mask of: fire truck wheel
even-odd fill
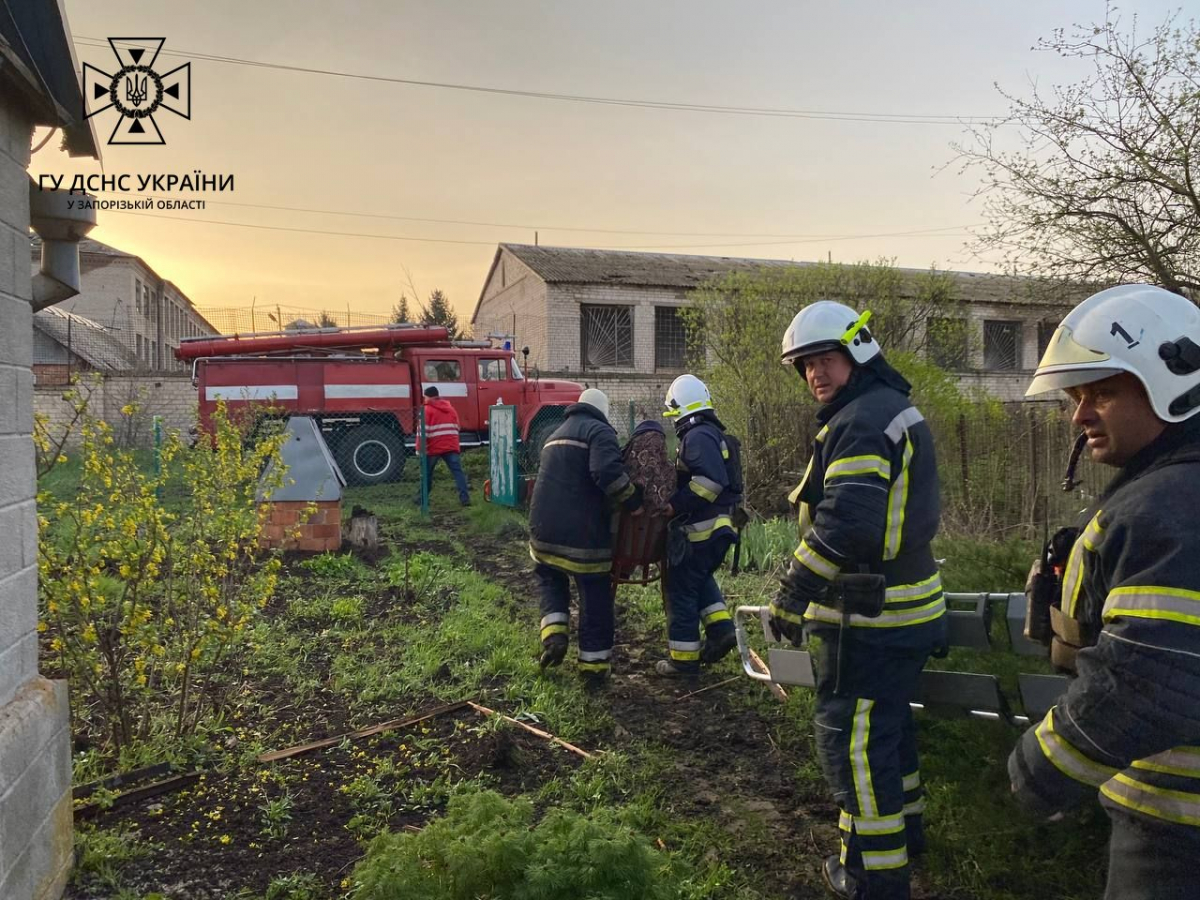
[[[350,484],[370,485],[399,480],[405,460],[405,451],[402,439],[397,433],[382,426],[366,425],[352,429],[342,439],[337,448],[339,465]]]

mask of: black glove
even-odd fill
[[[811,589],[804,581],[801,572],[797,566],[793,564],[782,578],[780,590],[769,606],[769,627],[776,640],[781,641],[786,638],[793,646],[800,646],[803,642],[803,615],[811,601],[815,598]]]

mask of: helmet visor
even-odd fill
[[[825,340],[815,342],[791,349],[781,356],[781,363],[785,366],[801,360],[805,357],[845,348],[839,340]]]
[[[1025,393],[1025,397],[1032,397],[1058,390],[1064,390],[1068,388],[1099,381],[1126,370],[1118,368],[1103,368],[1095,366],[1085,368],[1067,369],[1036,374]]]
[[[1035,376],[1026,392],[1027,397],[1101,380],[1123,370],[1122,366],[1113,364],[1111,357],[1106,353],[1088,348],[1076,339],[1071,328],[1061,324],[1054,333],[1039,363]]]

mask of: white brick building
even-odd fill
[[[500,244],[471,320],[477,334],[515,334],[517,345],[530,347],[529,362],[545,372],[603,386],[617,403],[662,392],[675,376],[685,370],[686,340],[678,312],[694,289],[710,279],[731,273],[806,265],[784,261]],[[1020,399],[1052,329],[1078,299],[1051,305],[1033,295],[1029,280],[974,273],[946,272],[954,284],[957,309],[951,316],[964,320],[961,345],[935,348],[941,364],[958,373],[964,386],[982,388],[1005,400]]]
[[[160,276],[140,257],[91,239],[80,241],[81,290],[78,295],[57,305],[62,311],[79,315],[98,324],[124,344],[137,362],[136,368],[147,370],[183,370],[187,365],[175,359],[173,353],[181,338],[218,333],[176,285]],[[32,243],[32,261],[35,269],[41,259],[40,242],[35,238]],[[58,351],[52,351],[56,358],[34,358],[35,366],[60,363]]]
[[[66,683],[45,680],[38,671],[37,598],[37,525],[32,403],[31,344],[34,283],[28,263],[31,191],[28,170],[34,125],[62,127],[65,146],[72,155],[98,157],[95,138],[82,116],[82,102],[70,35],[61,6],[54,0],[25,0],[5,4],[6,15],[0,15],[0,461],[0,663],[0,898],[7,900],[52,900],[62,894],[72,858],[71,746]],[[40,294],[49,275],[36,281]]]

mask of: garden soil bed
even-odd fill
[[[246,888],[261,895],[272,879],[291,873],[314,872],[335,896],[366,848],[363,839],[383,828],[419,827],[444,809],[445,795],[436,785],[479,776],[506,796],[533,792],[549,781],[566,776],[583,761],[577,755],[513,726],[500,727],[465,707],[407,728],[337,745],[273,764],[244,766],[225,773],[212,772],[186,790],[98,816],[96,825],[131,829],[155,849],[125,865],[121,882],[129,890],[191,900],[223,900]],[[823,791],[806,790],[795,780],[795,744],[785,759],[771,732],[778,721],[758,711],[740,695],[766,690],[746,678],[685,698],[696,686],[656,678],[651,669],[663,652],[661,635],[643,635],[620,626],[612,682],[605,692],[613,721],[575,741],[587,749],[620,749],[650,742],[667,748],[673,760],[657,781],[660,803],[671,816],[690,821],[708,821],[732,835],[741,849],[736,859],[721,860],[732,868],[753,872],[766,898],[814,898],[823,896],[818,873],[821,859],[837,850],[837,809]],[[537,600],[522,540],[461,534],[476,570],[511,591],[509,615],[529,618],[532,654]],[[274,717],[273,728],[297,743],[331,736],[372,723],[353,720],[332,695],[300,710],[291,707],[280,685],[253,686]],[[384,800],[374,806],[356,789],[383,758],[392,761],[396,771],[375,778]],[[292,800],[285,833],[270,835],[267,805],[286,795]],[[434,526],[450,535],[462,528],[458,518],[434,513]],[[699,683],[701,688],[736,675],[729,661]],[[82,900],[109,895],[84,884],[68,896]],[[447,552],[448,543],[428,542],[402,549]],[[407,698],[412,709],[435,708],[442,701]],[[931,900],[935,896],[921,889],[918,865],[913,897]],[[303,576],[305,568],[289,564],[290,573]],[[355,830],[356,816],[373,815]]]

